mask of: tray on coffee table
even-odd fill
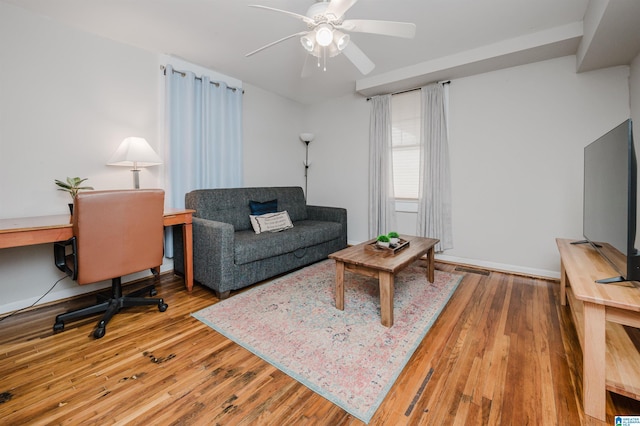
[[[395,255],[399,252],[406,248],[410,245],[409,241],[401,238],[398,243],[392,246],[387,247],[383,247],[378,245],[376,240],[373,240],[364,245],[364,250],[369,253],[379,256],[386,257]]]

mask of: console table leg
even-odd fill
[[[585,414],[596,418],[605,422],[606,414],[606,331],[605,306],[597,304],[585,302],[583,306],[584,312],[584,337],[583,360],[583,401]]]

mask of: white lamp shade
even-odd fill
[[[309,52],[313,51],[315,44],[313,38],[308,35],[305,35],[300,38],[301,43],[305,49],[305,50]]]
[[[109,165],[122,166],[133,166],[135,170],[139,167],[147,167],[162,164],[162,160],[145,139],[138,137],[129,137],[124,139],[107,164]]]
[[[314,140],[315,135],[311,133],[301,133],[299,137],[304,142],[310,142]]]
[[[330,45],[333,40],[333,31],[331,27],[327,24],[322,24],[316,28],[316,34],[315,38],[318,45],[325,47]]]

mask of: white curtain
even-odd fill
[[[421,109],[422,113],[421,128],[421,144],[417,226],[417,235],[433,238],[437,238],[441,241],[435,246],[436,253],[453,248],[451,193],[450,173],[445,101],[445,90],[442,84],[434,84],[421,88]]]
[[[224,82],[213,82],[206,76],[198,77],[192,72],[174,71],[171,65],[165,67],[165,177],[166,206],[176,208],[184,208],[185,194],[195,189],[234,187],[241,187],[243,183],[242,136],[242,90],[228,87]],[[165,249],[167,258],[172,256],[170,236],[168,236]]]
[[[396,231],[395,205],[393,173],[392,139],[391,94],[371,97],[370,127],[369,136],[370,141],[369,148],[369,237],[373,238],[381,234],[385,234],[391,231]]]

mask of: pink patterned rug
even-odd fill
[[[233,296],[198,312],[193,316],[263,359],[364,422],[368,423],[413,353],[457,287],[462,277],[435,270],[435,283],[427,283],[424,268],[414,264],[395,276],[394,325],[388,329],[380,324],[379,289],[377,280],[345,271],[345,311],[336,310],[334,301],[335,261],[326,260]]]

